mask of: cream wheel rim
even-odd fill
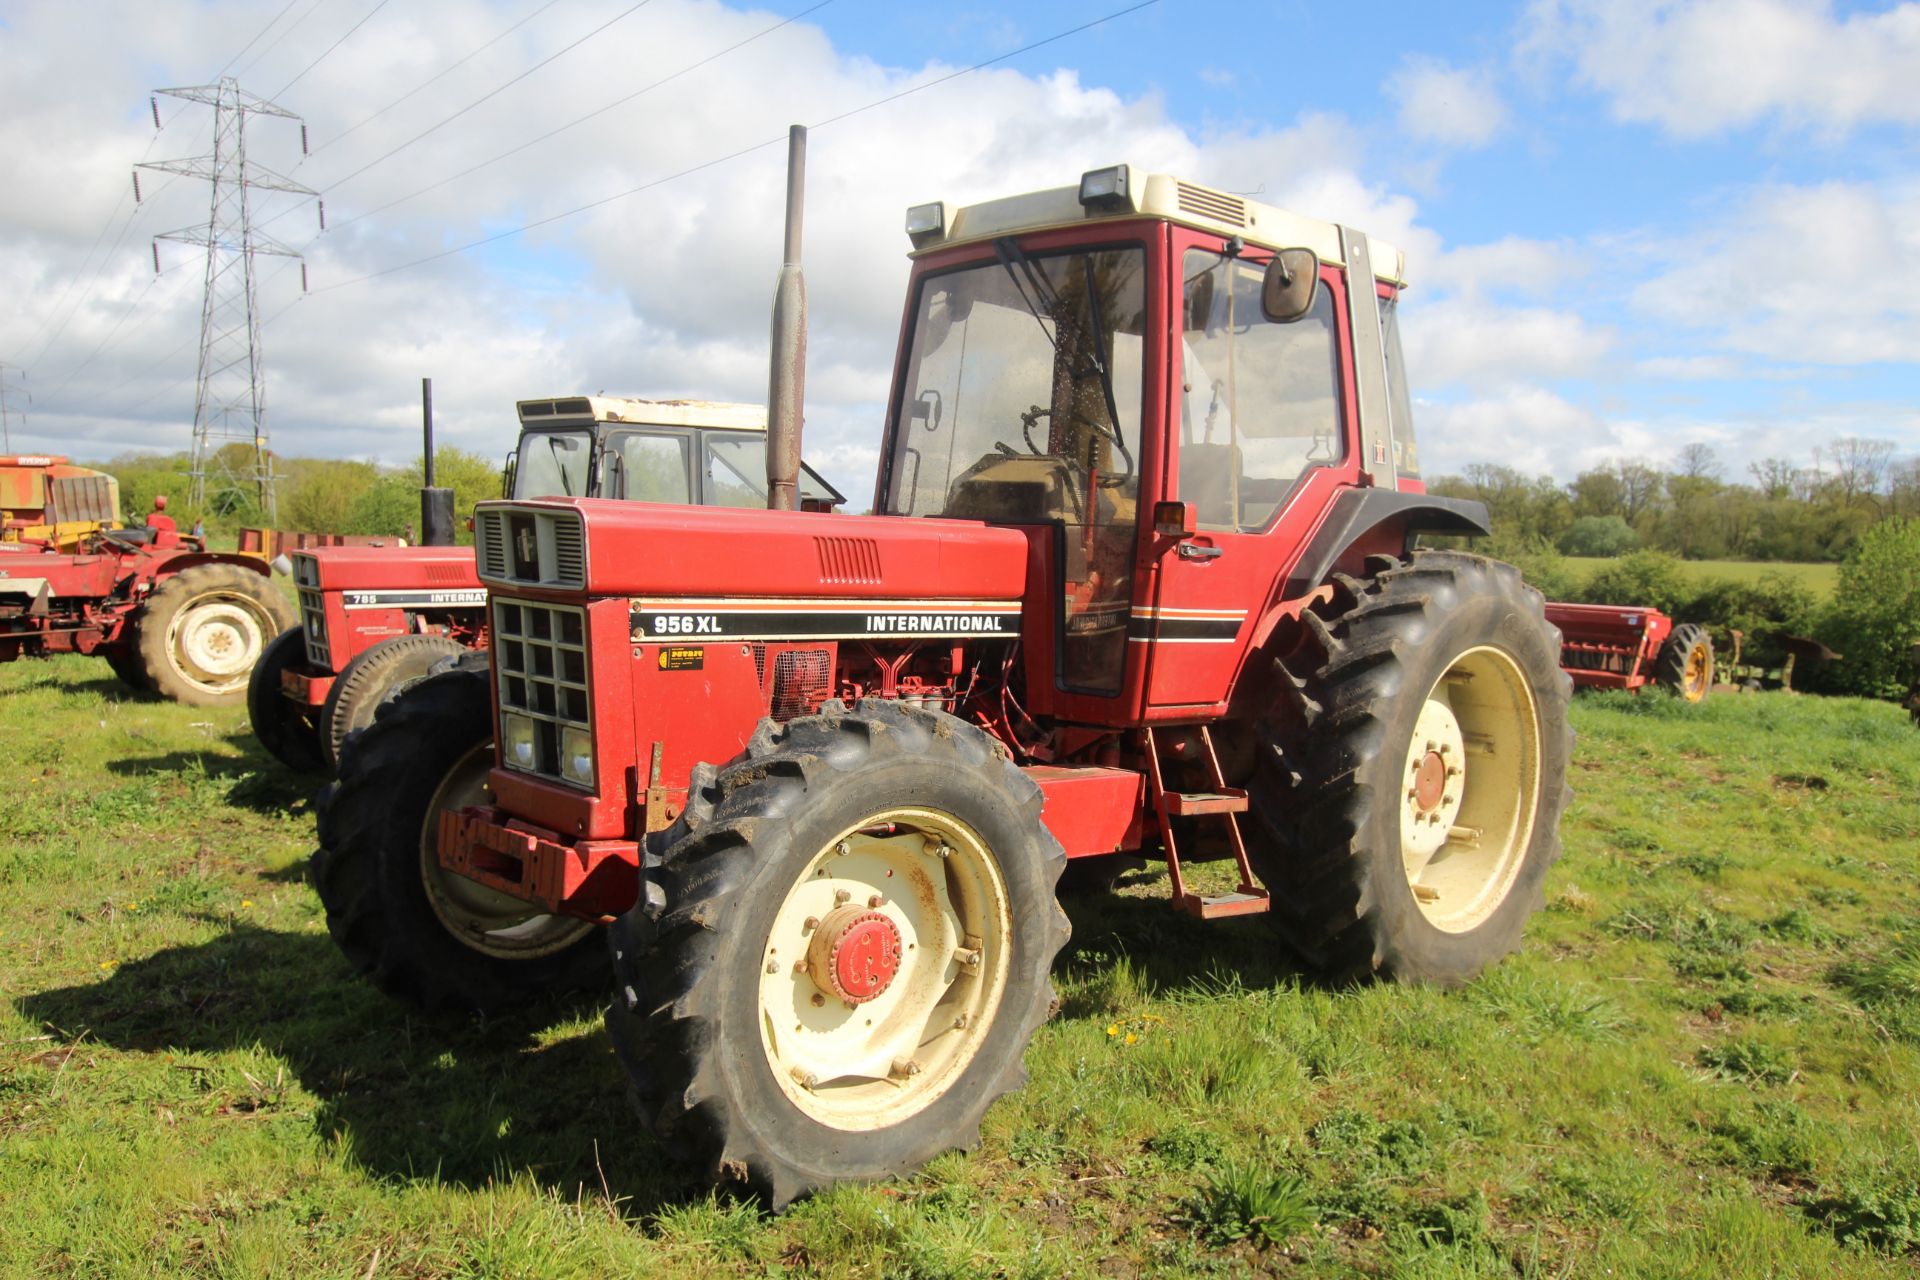
[[[243,596],[223,593],[200,597],[178,611],[170,623],[166,649],[170,663],[182,678],[212,692],[225,692],[244,685],[264,649],[270,624],[263,607]]]
[[[1713,664],[1711,647],[1705,640],[1694,643],[1687,656],[1682,683],[1682,695],[1685,701],[1698,702],[1705,697],[1711,685]]]
[[[998,862],[977,832],[949,814],[914,806],[878,812],[841,833],[813,857],[791,885],[762,946],[759,992],[762,1047],[773,1076],[790,1100],[807,1116],[836,1130],[869,1131],[897,1123],[931,1105],[955,1084],[994,1025],[1010,973],[1012,928],[1009,895]]]
[[[438,820],[444,810],[491,802],[489,778],[494,752],[489,741],[466,752],[441,781],[427,807],[419,841],[422,881],[430,907],[447,931],[464,945],[496,959],[531,960],[569,947],[597,927],[591,921],[544,912],[523,899],[498,891],[441,866],[438,855]]]
[[[1532,840],[1541,782],[1540,741],[1536,703],[1530,685],[1511,655],[1484,645],[1459,654],[1423,700],[1405,757],[1399,807],[1401,856],[1410,889],[1423,916],[1440,930],[1460,934],[1481,925],[1508,898]]]

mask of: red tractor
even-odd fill
[[[1706,629],[1696,623],[1676,623],[1660,610],[1634,606],[1592,605],[1553,602],[1545,605],[1545,616],[1562,634],[1561,664],[1577,687],[1625,689],[1636,692],[1651,681],[1691,703],[1703,700],[1712,688],[1715,670],[1714,646]]]
[[[1078,185],[907,217],[915,253],[871,516],[673,507],[576,498],[482,503],[475,517],[479,576],[489,589],[491,665],[421,681],[348,746],[312,867],[334,939],[385,990],[428,1007],[482,1009],[605,980],[608,930],[615,984],[608,1026],[648,1125],[717,1181],[750,1189],[775,1207],[821,1186],[896,1174],[976,1139],[987,1106],[1023,1081],[1022,1052],[1054,1002],[1048,972],[1069,931],[1054,892],[1067,861],[1135,854],[1164,861],[1174,908],[1205,919],[1263,914],[1286,944],[1325,972],[1457,985],[1515,946],[1555,856],[1571,740],[1558,637],[1515,569],[1468,553],[1415,550],[1420,534],[1486,533],[1484,507],[1427,495],[1419,478],[1397,321],[1402,256],[1359,232],[1122,165],[1086,173]],[[777,353],[769,492],[787,492],[796,451]],[[1221,891],[1203,893],[1191,862],[1222,859]]]
[[[292,607],[271,582],[267,563],[257,556],[207,551],[204,540],[179,533],[170,518],[153,518],[151,527],[121,528],[117,485],[110,475],[69,465],[63,456],[0,456],[0,646],[0,661],[66,652],[101,655],[128,685],[192,705],[236,703],[245,695],[248,677],[270,639],[295,620]]]
[[[271,642],[254,674],[247,699],[255,738],[282,763],[301,771],[332,771],[345,736],[371,724],[380,705],[443,661],[486,645],[485,602],[471,547],[375,545],[295,551],[290,560],[300,602],[300,623]],[[580,495],[663,502],[764,507],[765,406],[684,400],[652,401],[602,396],[581,396],[519,401],[521,435],[505,469],[505,491],[512,497]],[[845,499],[810,468],[802,466],[802,493],[808,509],[828,510]]]

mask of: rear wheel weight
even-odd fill
[[[1053,894],[1065,856],[1039,820],[1040,792],[979,730],[947,716],[869,699],[851,711],[830,702],[820,715],[760,729],[743,758],[722,771],[698,770],[686,812],[648,860],[649,890],[612,931],[617,993],[607,1021],[644,1118],[671,1146],[701,1164],[717,1181],[757,1193],[773,1208],[828,1185],[905,1173],[943,1151],[977,1143],[980,1120],[993,1100],[1024,1082],[1021,1054],[1053,1003],[1048,971],[1069,930]]]
[[[439,868],[436,850],[438,817],[444,809],[484,801],[492,758],[489,690],[486,672],[456,670],[421,682],[381,708],[374,724],[351,741],[342,755],[339,780],[322,791],[318,809],[320,845],[312,857],[311,875],[327,912],[328,931],[351,963],[387,994],[427,1009],[495,1013],[547,995],[600,986],[606,978],[606,953],[594,923],[540,912],[529,904]]]
[[[306,658],[305,628],[297,626],[284,631],[267,644],[249,679],[247,701],[250,723],[256,739],[267,752],[289,768],[304,773],[321,773],[326,768],[312,709],[298,706],[281,692],[281,674]]]
[[[1700,702],[1710,691],[1714,675],[1714,656],[1710,636],[1704,627],[1693,623],[1682,623],[1675,626],[1662,647],[1655,661],[1654,678],[1657,683],[1688,702]]]
[[[1370,580],[1343,579],[1312,625],[1302,652],[1276,661],[1275,677],[1298,691],[1287,712],[1271,716],[1252,791],[1257,836],[1249,850],[1275,901],[1269,918],[1304,959],[1339,976],[1383,976],[1442,985],[1462,984],[1512,948],[1540,899],[1543,877],[1559,852],[1557,824],[1570,795],[1564,779],[1573,736],[1565,718],[1571,683],[1558,666],[1559,638],[1544,619],[1539,596],[1507,565],[1458,552],[1420,552],[1407,562],[1378,557]]]

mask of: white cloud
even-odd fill
[[[1793,363],[1852,365],[1875,362],[1911,362],[1920,347],[1920,186],[1889,187],[1855,183],[1832,183],[1808,187],[1779,186],[1760,189],[1721,222],[1673,239],[1662,250],[1673,265],[1635,288],[1633,302],[1647,315],[1700,330],[1725,349]]]
[[[1577,83],[1606,95],[1616,120],[1655,124],[1677,137],[1697,138],[1768,121],[1835,137],[1873,123],[1920,124],[1920,95],[1913,90],[1920,73],[1920,3],[1902,3],[1884,11],[1838,15],[1829,0],[1535,0],[1523,25],[1522,54],[1555,65],[1570,64]]]
[[[1469,149],[1485,146],[1501,133],[1507,121],[1507,109],[1487,72],[1457,68],[1435,58],[1415,55],[1407,57],[1383,87],[1399,104],[1398,120],[1401,131],[1413,140]]]
[[[1467,296],[1424,303],[1413,293],[1405,315],[1406,360],[1410,377],[1416,388],[1438,388],[1459,383],[1482,389],[1588,375],[1615,344],[1612,331],[1592,325],[1576,312],[1539,307],[1497,307]]]

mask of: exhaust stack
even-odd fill
[[[419,544],[426,546],[451,546],[455,543],[453,489],[435,486],[435,459],[431,378],[422,378],[422,399],[424,451],[423,487],[421,491],[421,526]]]
[[[768,404],[767,470],[769,510],[796,510],[804,395],[807,317],[805,282],[801,262],[801,249],[806,137],[805,126],[795,125],[790,128],[784,254],[776,291],[771,332],[771,364]]]

